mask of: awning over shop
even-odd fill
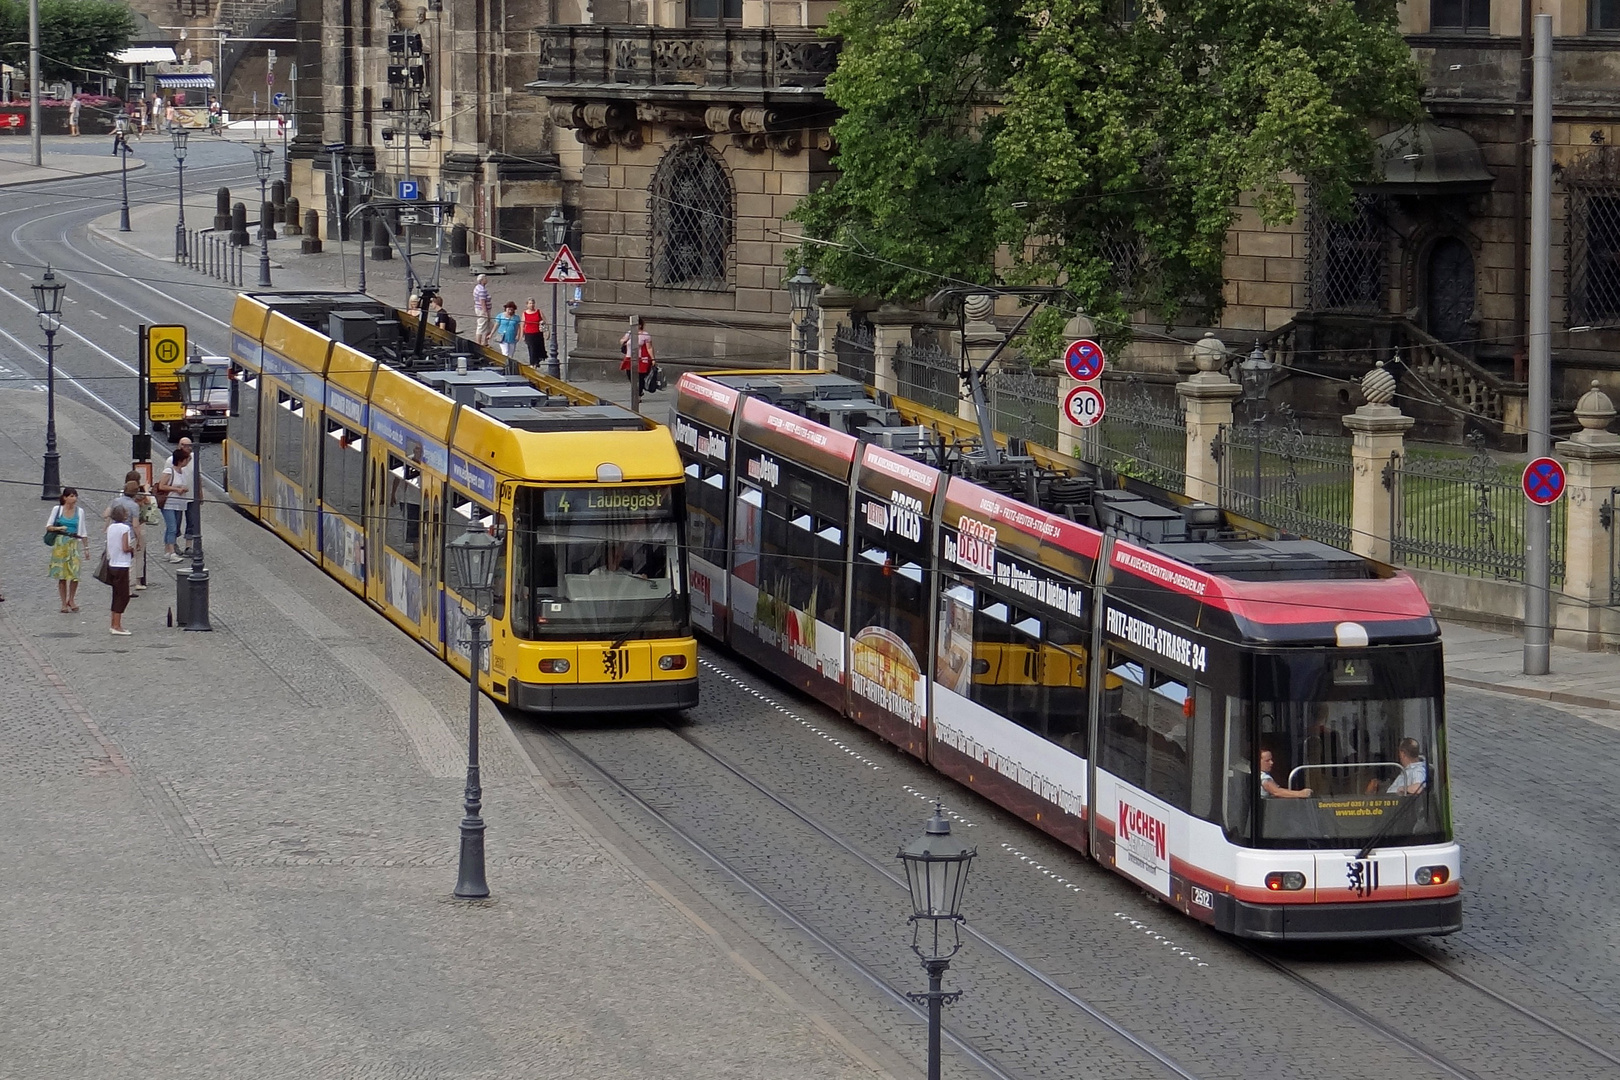
[[[138,47],[130,48],[114,54],[112,59],[117,63],[127,65],[141,65],[166,62],[172,63],[177,61],[177,55],[173,47]]]
[[[212,75],[184,74],[157,74],[155,78],[158,86],[164,89],[212,89],[215,85],[215,81]]]

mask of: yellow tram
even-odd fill
[[[357,293],[239,294],[232,317],[231,354],[233,409],[225,447],[229,498],[465,675],[469,665],[468,632],[454,566],[444,558],[446,542],[475,522],[502,540],[481,682],[492,698],[532,712],[615,712],[687,708],[697,701],[696,656],[686,593],[682,464],[668,429],[537,372],[502,377],[499,357]]]

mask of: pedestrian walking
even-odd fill
[[[119,636],[130,636],[131,632],[122,627],[122,618],[131,597],[130,576],[135,548],[126,508],[122,505],[116,505],[111,508],[111,520],[106,531],[106,553],[109,581],[112,591],[110,633]]]
[[[74,95],[70,101],[69,110],[69,119],[70,135],[74,137],[80,137],[80,122],[82,110],[82,103],[78,96]]]
[[[104,522],[112,522],[114,511],[121,508],[124,512],[125,523],[130,526],[132,547],[135,553],[143,554],[143,537],[140,522],[142,507],[141,477],[139,472],[132,471],[127,473],[122,491],[113,498],[102,515]]]
[[[435,325],[453,336],[457,331],[457,322],[444,306],[442,297],[434,294],[429,303],[429,319]]]
[[[151,127],[161,130],[165,114],[164,101],[162,95],[159,93],[154,95],[151,105]]]
[[[473,289],[473,309],[475,317],[475,342],[482,347],[487,347],[490,343],[490,334],[492,327],[492,299],[487,284],[487,274],[478,274]]]
[[[517,304],[513,301],[506,301],[501,312],[494,319],[494,339],[501,354],[509,360],[514,356],[520,321],[517,311]]]
[[[164,543],[167,562],[180,563],[184,561],[176,549],[183,525],[191,510],[193,481],[195,472],[188,440],[183,440],[164,468],[156,485],[160,506],[165,522]]]
[[[544,318],[538,308],[534,297],[526,299],[525,306],[521,314],[521,328],[528,355],[528,361],[531,366],[539,367],[544,363],[545,351],[544,328]]]
[[[114,120],[112,151],[113,156],[117,156],[121,150],[127,151],[130,149],[128,140],[130,125],[128,115],[121,112]]]
[[[61,613],[77,612],[76,594],[82,570],[82,560],[87,548],[88,531],[76,488],[63,487],[57,506],[52,508],[46,524],[46,539],[50,542],[51,552],[49,576],[58,582]]]
[[[656,361],[652,339],[646,330],[644,318],[637,318],[637,341],[634,350],[636,362],[632,364],[631,333],[623,335],[620,342],[622,353],[621,370],[625,371],[632,382],[639,380],[640,392],[645,394],[657,389],[658,381],[655,375]]]

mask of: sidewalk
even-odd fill
[[[1523,638],[1448,622],[1442,628],[1448,681],[1456,684],[1557,703],[1620,711],[1620,661],[1613,652],[1588,653],[1556,644],[1551,645],[1550,674],[1540,677],[1523,675]]]
[[[125,620],[134,637],[108,635],[108,590],[85,574],[78,615],[60,615],[39,534],[47,511],[37,487],[43,394],[0,389],[0,534],[6,552],[0,631],[9,687],[0,710],[0,1075],[71,1078],[518,1077],[665,1078],[763,1077],[852,1079],[880,1075],[822,1015],[743,958],[752,946],[722,936],[576,812],[525,754],[495,707],[484,707],[484,781],[492,901],[453,902],[464,765],[466,683],[265,530],[215,502],[204,509],[215,632],[201,635],[164,627],[175,589],[167,563],[149,565],[150,590],[134,599]],[[82,489],[94,521],[127,461],[127,434],[104,417],[63,398],[57,403],[64,479]]]
[[[53,136],[42,139],[42,165],[34,167],[29,139],[8,137],[0,145],[0,188],[119,173],[121,166],[119,158],[111,152],[111,139],[104,136]],[[130,154],[127,169],[132,172],[145,168],[146,162]],[[117,213],[112,216],[112,228],[117,228]]]

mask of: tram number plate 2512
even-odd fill
[[[628,677],[630,665],[630,651],[627,647],[617,649],[604,649],[602,653],[603,673],[609,680],[618,681]]]

